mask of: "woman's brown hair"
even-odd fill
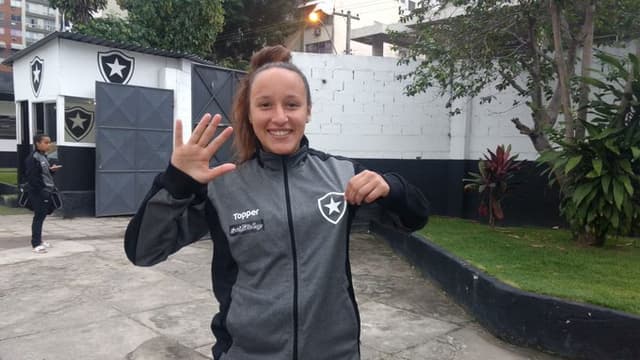
[[[269,68],[283,68],[297,73],[303,80],[305,87],[308,106],[310,110],[311,104],[310,89],[306,77],[296,66],[291,63],[291,53],[285,46],[277,45],[263,48],[252,56],[249,72],[241,81],[233,102],[233,116],[234,140],[233,145],[236,152],[236,161],[240,164],[250,159],[255,153],[258,140],[249,121],[250,101],[251,86],[257,74]]]

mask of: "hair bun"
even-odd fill
[[[290,62],[291,58],[291,54],[290,50],[280,44],[275,46],[271,46],[265,47],[253,55],[251,59],[250,70],[253,71],[268,63],[279,62]]]

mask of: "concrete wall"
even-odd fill
[[[294,53],[293,61],[307,76],[310,83],[313,104],[311,121],[307,126],[307,133],[313,147],[331,153],[357,158],[476,160],[489,148],[493,150],[498,144],[511,144],[514,153],[519,153],[521,160],[534,160],[538,155],[527,137],[519,133],[509,119],[519,116],[524,124],[531,123],[529,111],[525,105],[513,107],[514,93],[503,92],[490,104],[480,104],[480,97],[456,103],[462,110],[460,115],[451,116],[445,106],[447,98],[439,95],[435,88],[414,97],[405,96],[404,91],[407,81],[396,80],[398,75],[409,71],[411,67],[397,65],[397,59],[377,57]],[[488,92],[481,96],[493,95]]]

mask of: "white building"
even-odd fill
[[[11,56],[16,52],[29,46],[53,32],[61,29],[63,20],[58,10],[51,8],[48,0],[0,0],[0,63]],[[16,135],[18,131],[15,126],[16,122],[16,117],[13,93],[13,85],[10,67],[0,65],[0,167],[15,167],[16,151]],[[117,4],[116,0],[108,0],[105,9],[93,15],[97,17],[106,16],[115,16],[119,17],[126,16],[126,12],[122,11]]]
[[[347,49],[350,48],[350,54],[368,56],[394,56],[390,45],[385,43],[381,37],[375,39],[367,37],[375,33],[384,33],[387,26],[398,23],[402,14],[417,7],[418,0],[374,0],[370,1],[358,0],[317,0],[315,1],[305,1],[300,5],[301,16],[305,16],[314,11],[320,12],[321,19],[316,25],[306,20],[302,37],[300,31],[293,35],[287,42],[288,47],[297,51],[316,53],[324,53],[345,54]],[[347,45],[348,36],[350,40]]]
[[[57,152],[49,157],[63,164],[64,170],[56,175],[56,184],[65,198],[65,215],[92,214],[95,206],[95,212],[105,214],[101,205],[106,205],[110,215],[133,212],[143,188],[150,186],[151,177],[166,167],[171,150],[171,134],[174,118],[184,119],[186,134],[191,128],[188,121],[194,118],[193,112],[212,111],[228,113],[226,98],[230,98],[231,87],[224,84],[236,82],[235,71],[211,67],[210,63],[191,55],[124,44],[70,32],[54,32],[4,61],[12,66],[14,83],[17,143],[13,151],[17,151],[18,175],[23,174],[23,161],[32,149],[32,136],[38,133],[47,133],[57,145]],[[198,103],[192,95],[192,81],[195,77],[201,97],[211,95]],[[224,104],[217,108],[200,110],[203,104]],[[125,175],[119,167],[123,166],[140,173]],[[122,205],[130,207],[122,212],[112,207]],[[100,131],[102,124],[111,130]],[[137,195],[126,193],[133,190]]]

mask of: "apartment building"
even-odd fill
[[[43,38],[48,34],[60,28],[61,18],[57,11],[49,7],[49,2],[45,0],[0,0],[0,62],[7,58],[16,52],[25,48]],[[11,68],[0,64],[0,166],[14,166],[16,150],[16,122],[15,107],[13,95],[13,84]]]
[[[61,28],[60,27],[60,16],[57,10],[50,8],[48,0],[0,0],[0,56],[3,60],[14,52],[18,51],[43,38],[49,33]]]

